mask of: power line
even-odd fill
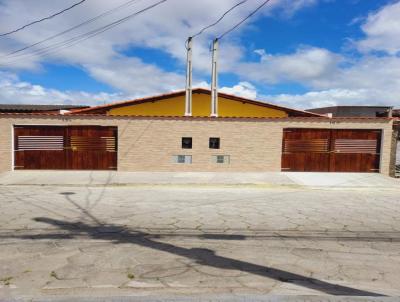
[[[129,15],[96,29],[80,35],[74,37],[65,41],[57,43],[53,46],[51,45],[42,49],[39,49],[39,55],[48,53],[45,49],[56,50],[72,46],[80,42],[82,42],[100,34],[118,25],[127,21],[131,18],[136,16],[161,4],[169,0],[162,0],[155,3]]]
[[[14,30],[1,34],[0,33],[0,37],[9,35],[15,33],[24,29],[30,26],[41,22],[47,20],[51,19],[73,8],[83,3],[88,0],[82,0],[58,12],[51,15],[38,20],[32,22],[22,26]]]
[[[128,6],[134,2],[139,1],[137,0],[131,0],[125,3],[94,17],[83,22],[66,30],[37,42],[13,51],[5,55],[4,57],[12,56],[13,55],[19,53],[28,49],[44,43],[51,40],[70,32],[78,28],[83,26],[94,22],[101,18],[111,14],[120,9],[124,7]]]
[[[59,42],[37,50],[34,52],[26,54],[22,54],[16,55],[13,57],[29,56],[42,55],[72,46],[80,42],[82,42],[104,32],[128,20],[133,17],[138,15],[159,5],[169,0],[162,0],[155,3],[125,17],[117,20],[106,25],[96,29],[80,35],[74,37],[64,41]]]
[[[220,22],[221,22],[223,18],[233,10],[239,6],[243,4],[249,0],[244,0],[240,2],[233,6],[225,12],[222,15],[217,21],[201,29],[199,32],[192,36],[192,38],[194,38],[200,35],[205,31],[210,28],[216,25]]]
[[[270,2],[270,0],[266,0],[259,6],[247,16],[234,26],[228,30],[226,31],[217,38],[218,39],[220,40],[221,39],[228,34],[233,31],[241,25],[250,18],[262,8],[269,2]]]

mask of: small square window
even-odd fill
[[[174,156],[173,157],[173,161],[174,163],[185,164],[191,164],[192,162],[192,156],[190,155],[176,155]]]
[[[220,149],[220,138],[215,137],[211,137],[210,139],[209,137],[209,148],[212,149]]]
[[[230,156],[228,155],[214,155],[213,158],[213,162],[219,164],[229,164],[230,162]]]
[[[182,137],[182,148],[185,149],[192,149],[192,137]]]

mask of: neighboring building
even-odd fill
[[[218,117],[211,117],[211,105],[210,90],[193,89],[192,116],[185,116],[185,90],[162,95],[82,109],[64,115],[54,114],[10,113],[0,114],[0,171],[19,169],[117,170],[122,171],[222,171],[251,172],[275,171],[379,172],[387,175],[394,173],[395,144],[393,138],[393,119],[384,117],[358,118],[330,118],[317,114],[221,93],[218,99]]]
[[[74,110],[87,108],[90,106],[74,105],[43,105],[21,104],[0,104],[0,113],[55,113],[57,114],[61,112],[73,111]]]
[[[400,140],[397,141],[397,145],[396,162],[395,164],[396,168],[396,176],[400,177]]]
[[[395,173],[397,177],[400,177],[400,110],[398,109],[394,110],[393,111],[393,116],[395,117],[394,124],[394,135],[398,136],[397,137],[397,148],[395,164]]]
[[[309,109],[307,111],[320,114],[328,115],[334,117],[391,117],[392,113],[392,106],[333,106],[331,107],[325,107]]]

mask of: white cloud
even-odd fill
[[[253,63],[244,63],[239,65],[237,72],[243,80],[252,80],[264,85],[283,83],[300,83],[311,91],[301,95],[281,94],[274,96],[266,96],[267,99],[285,103],[290,106],[305,108],[309,107],[326,106],[338,104],[356,104],[360,105],[367,104],[373,105],[377,104],[392,105],[400,108],[400,57],[395,55],[400,52],[400,1],[386,5],[367,17],[361,28],[366,35],[365,39],[356,42],[357,48],[362,52],[360,57],[348,57],[334,53],[326,49],[309,46],[300,47],[293,53],[282,55],[274,55],[268,54],[263,50],[255,50],[260,56],[260,61]],[[375,55],[374,51],[384,51],[387,55]]]
[[[380,90],[383,92],[390,91],[397,95],[398,99],[400,96],[400,58],[396,57],[388,57],[366,56],[354,62],[349,66],[338,68],[335,73],[330,76],[320,80],[315,87],[320,88],[342,87],[350,89],[373,89]],[[384,92],[382,96],[387,95]]]
[[[16,76],[0,74],[0,102],[77,103],[89,102],[96,103],[128,97],[135,97],[184,88],[185,83],[184,70],[185,55],[184,40],[204,26],[219,18],[222,12],[238,2],[234,0],[205,0],[199,1],[171,0],[161,6],[100,35],[71,47],[43,57],[27,57],[11,64],[15,70],[41,68],[41,63],[70,64],[83,68],[90,76],[119,90],[121,94],[93,94],[80,91],[60,91],[19,81]],[[221,91],[254,98],[258,95],[252,83],[266,86],[284,83],[298,83],[309,89],[308,93],[297,95],[282,94],[266,98],[296,107],[311,107],[338,104],[392,104],[400,106],[400,58],[392,55],[400,51],[400,18],[400,1],[383,7],[378,11],[368,16],[362,26],[366,38],[356,43],[358,49],[364,52],[362,57],[355,59],[322,48],[310,46],[300,46],[291,54],[270,54],[262,50],[256,50],[260,57],[259,62],[247,62],[244,57],[246,46],[239,43],[242,32],[251,29],[251,21],[234,33],[231,40],[222,41],[220,59],[220,72],[232,72],[240,77],[240,83],[231,87],[222,87]],[[127,0],[98,0],[86,2],[81,6],[59,17],[34,26],[2,40],[0,47],[0,55],[22,46],[33,43],[79,23],[125,2]],[[14,28],[59,9],[60,3],[48,0],[40,1],[7,0],[0,3],[0,28],[4,31]],[[209,77],[211,61],[209,47],[210,40],[249,13],[256,5],[250,1],[225,18],[219,25],[195,40],[194,50],[195,76],[194,82],[207,87],[205,80]],[[263,15],[283,15],[288,17],[300,9],[315,4],[318,0],[271,0],[270,4],[252,21]],[[134,51],[142,47],[155,49],[174,59],[174,67],[178,61],[178,71],[170,71],[155,64],[144,62]],[[82,33],[124,16],[150,4],[146,1],[137,1],[129,7],[77,31],[67,37]],[[375,56],[372,51],[386,51],[388,56]],[[60,42],[64,37],[51,42]],[[130,48],[129,55],[123,53]]]
[[[110,30],[88,40],[79,43],[70,48],[63,49],[41,56],[26,56],[10,63],[10,59],[0,60],[8,69],[36,69],[44,62],[73,64],[84,68],[96,79],[111,85],[128,93],[135,93],[134,88],[143,93],[155,90],[162,91],[178,86],[183,88],[184,82],[180,73],[167,72],[160,67],[142,62],[135,55],[135,48],[144,47],[156,49],[179,61],[184,72],[185,53],[184,42],[186,38],[219,18],[224,11],[236,4],[237,0],[205,0],[199,1],[171,0]],[[126,0],[96,0],[88,1],[56,18],[41,23],[3,39],[0,45],[0,56],[19,48],[39,41],[69,28],[126,2]],[[5,0],[0,3],[0,29],[7,31],[56,11],[60,10],[60,2],[48,0],[39,1]],[[209,41],[244,17],[257,6],[251,0],[230,14],[219,24],[195,40],[194,57],[195,74],[200,82],[209,73],[210,63]],[[52,40],[41,47],[56,43],[94,29],[141,9],[153,3],[146,1],[137,1],[123,9],[66,35]],[[225,42],[221,50],[220,71],[228,71],[243,57],[243,50],[238,40],[234,42]],[[287,11],[287,0],[272,0],[258,15],[232,34],[233,38],[238,35],[262,15]],[[290,14],[317,1],[316,0],[292,0]],[[128,48],[133,49],[129,57],[122,55],[121,51]],[[140,82],[150,85],[148,87],[133,86],[140,78]],[[126,84],[130,75],[135,77],[130,85]],[[64,7],[72,1],[65,1]],[[157,82],[158,78],[163,82]]]
[[[21,81],[15,73],[0,72],[0,103],[9,104],[65,104],[88,105],[97,105],[121,100],[132,99],[149,95],[148,91],[141,91],[139,88],[136,93],[132,94],[98,92],[100,93],[88,93],[84,91],[64,91],[46,88],[40,85],[35,85],[25,81]],[[233,87],[224,87],[219,90],[222,92],[229,93],[253,99],[256,99],[256,88],[248,82],[241,82]],[[209,89],[210,85],[206,82],[196,82],[193,86]],[[128,81],[119,85],[140,85],[140,79],[130,82]],[[113,78],[113,74],[106,74],[101,76]],[[177,90],[172,85],[169,90]],[[100,73],[103,71],[97,71]]]
[[[221,87],[220,92],[231,94],[251,99],[256,99],[257,95],[257,91],[255,86],[248,82],[239,82],[238,84],[233,86],[234,87]]]
[[[49,89],[39,85],[34,85],[28,82],[20,81],[15,74],[0,72],[0,103],[17,104],[78,104],[96,105],[126,98],[128,96],[116,93],[112,94],[103,92],[97,93],[88,93],[84,91],[62,91],[55,89]]]
[[[306,109],[339,105],[385,105],[392,106],[397,100],[397,105],[400,105],[396,96],[392,93],[388,91],[387,92],[371,89],[330,89],[328,90],[312,91],[302,94],[292,94],[266,95],[261,96],[261,99],[295,108],[301,108]]]
[[[282,94],[277,96],[268,96],[275,100],[296,107],[308,107],[325,106],[339,104],[368,104],[373,105],[379,104],[392,105],[400,107],[400,57],[394,56],[385,56],[365,55],[359,58],[347,58],[324,49],[312,47],[302,47],[293,53],[284,55],[267,55],[264,50],[255,50],[262,57],[258,63],[244,63],[238,66],[238,72],[243,80],[251,80],[265,86],[280,83],[299,83],[312,91],[301,95]]]
[[[375,51],[384,51],[392,55],[397,54],[400,50],[400,9],[400,1],[396,2],[385,6],[375,13],[369,15],[362,27],[362,29],[366,36],[366,38],[358,42],[357,45],[360,50],[364,52]]]
[[[86,68],[93,77],[133,96],[137,97],[147,95],[156,94],[162,92],[182,89],[185,82],[185,76],[177,73],[163,71],[155,65],[146,64],[137,58],[126,58],[122,57],[113,59],[102,64],[97,64],[87,65]]]
[[[243,77],[256,81],[269,84],[273,84],[285,81],[293,81],[307,84],[314,81],[318,81],[318,79],[326,77],[334,71],[337,65],[342,59],[339,55],[333,53],[325,49],[313,47],[300,47],[295,53],[282,55],[272,55],[268,54],[263,50],[256,50],[256,53],[260,55],[260,61],[253,63],[244,63],[237,65],[235,71]]]
[[[294,14],[299,10],[309,6],[315,5],[318,1],[316,0],[299,0],[295,1],[289,0],[283,0],[281,4],[283,6],[283,10],[284,14],[286,17],[290,17]]]
[[[309,78],[305,81],[299,79],[298,82],[302,83],[310,88],[309,92],[302,94],[284,94],[264,96],[262,98],[293,107],[310,108],[323,106],[344,105],[391,105],[396,107],[400,107],[400,58],[396,57],[386,57],[366,56],[357,60],[350,62],[344,67],[339,65],[332,68],[330,73],[322,74],[313,78]]]

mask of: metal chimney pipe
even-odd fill
[[[212,56],[212,65],[211,86],[211,116],[214,117],[218,117],[218,43],[218,39],[214,39],[213,43]]]
[[[185,107],[185,116],[192,116],[192,41],[192,37],[189,37],[187,41],[187,46],[186,44],[187,52],[187,60],[186,79],[186,86]]]

